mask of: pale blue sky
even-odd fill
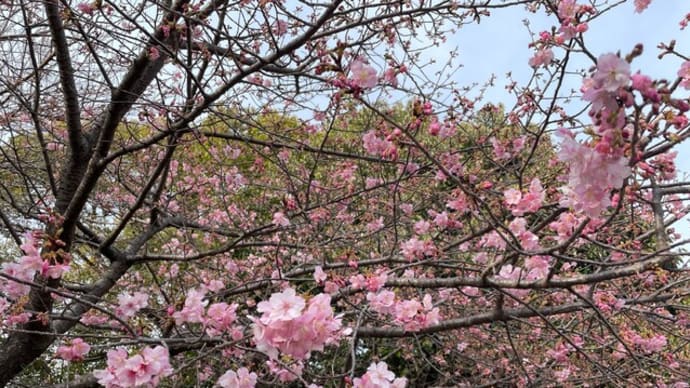
[[[460,53],[459,60],[464,66],[455,79],[462,84],[467,84],[488,79],[492,73],[498,76],[497,87],[487,97],[488,101],[514,102],[506,99],[505,82],[500,82],[509,70],[517,81],[527,81],[532,73],[527,63],[533,52],[527,48],[532,39],[522,20],[528,19],[533,32],[550,31],[556,20],[554,16],[547,16],[542,12],[531,14],[519,6],[505,9],[492,11],[492,15],[481,22],[463,27],[454,38],[447,41],[445,47],[439,48],[439,54],[445,53],[457,47]],[[637,43],[643,43],[645,50],[643,56],[636,59],[632,66],[633,72],[643,68],[645,73],[653,77],[674,77],[682,61],[668,56],[662,61],[656,59],[659,51],[656,47],[660,42],[668,42],[674,38],[678,40],[677,48],[690,55],[690,28],[681,32],[678,23],[686,13],[690,12],[690,2],[683,0],[654,0],[646,11],[641,14],[635,13],[632,1],[616,7],[590,24],[590,29],[586,34],[587,47],[596,55],[620,51],[627,54]],[[563,56],[563,51],[556,49],[553,53],[558,57]],[[592,63],[581,61],[582,67],[589,67]]]

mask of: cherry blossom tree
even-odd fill
[[[690,57],[671,40],[655,48],[621,47],[618,53],[590,51],[588,29],[616,6],[640,13],[662,1],[506,0],[411,1],[128,1],[12,0],[0,6],[1,98],[0,210],[2,255],[0,268],[0,385],[139,386],[309,386],[399,387],[408,386],[572,386],[611,385],[687,387],[690,376],[688,275],[684,271],[686,235],[673,226],[686,215],[689,184],[676,170],[677,149],[689,136]],[[506,79],[514,106],[493,103],[452,81],[450,75],[461,66],[453,54],[438,59],[430,48],[461,33],[467,23],[492,23],[491,12],[509,6],[548,16],[553,28],[534,32],[529,61],[513,64],[533,71],[527,84]],[[678,65],[665,79],[655,79],[636,63],[647,54]],[[679,37],[690,16],[668,15],[679,22]]]

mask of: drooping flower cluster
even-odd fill
[[[368,368],[366,373],[359,378],[355,378],[353,381],[353,388],[404,388],[407,384],[407,379],[403,377],[396,378],[395,374],[389,370],[387,365],[384,361],[372,363]]]
[[[129,357],[127,351],[123,348],[119,348],[108,351],[107,356],[107,368],[102,370],[96,370],[93,374],[98,379],[98,383],[108,388],[151,386],[156,386],[159,382],[161,378],[171,375],[173,371],[169,361],[169,354],[167,349],[162,346],[157,346],[153,348],[149,347],[145,347],[139,354]]]
[[[304,370],[304,363],[301,361],[296,361],[289,364],[281,363],[274,360],[269,360],[265,363],[268,367],[271,374],[277,378],[279,382],[284,383],[288,383],[297,380],[302,374]]]
[[[621,335],[623,340],[633,347],[638,349],[643,353],[647,355],[660,352],[667,346],[668,342],[666,336],[662,334],[657,334],[646,336],[642,336],[637,331],[625,328],[627,329],[622,330]],[[616,350],[614,353],[614,358],[620,359],[627,357],[630,346],[627,349],[620,341],[616,346]]]
[[[611,203],[610,190],[620,188],[626,178],[632,173],[624,157],[604,154],[578,142],[571,136],[566,135],[563,139],[559,155],[559,159],[569,165],[568,185],[564,190],[566,199],[561,204],[572,208],[594,218],[598,217]]]
[[[625,108],[631,106],[634,101],[633,95],[627,90],[632,80],[634,88],[635,86],[645,98],[654,98],[655,89],[647,81],[643,75],[631,76],[629,63],[615,54],[608,53],[600,56],[597,61],[597,67],[592,77],[585,79],[582,87],[583,99],[592,103],[590,113],[595,125],[596,131],[600,138],[595,147],[600,152],[616,155],[621,155],[625,139],[629,137],[629,131],[624,128],[626,123]]]
[[[264,352],[272,358],[277,358],[279,351],[299,360],[307,359],[312,351],[322,351],[325,345],[331,343],[337,339],[341,325],[340,317],[335,317],[330,302],[330,294],[319,294],[306,301],[291,288],[287,288],[282,293],[274,293],[269,300],[260,302],[257,306],[257,310],[263,314],[257,319],[252,317],[254,336],[257,349]]]

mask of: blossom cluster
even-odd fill
[[[219,379],[217,382],[217,385],[222,388],[251,388],[255,387],[257,380],[257,376],[255,372],[249,372],[248,368],[243,367],[236,370],[238,371],[230,370],[226,371]]]
[[[384,361],[372,363],[368,368],[366,373],[360,377],[353,379],[353,388],[404,388],[407,384],[407,379],[403,377],[396,378],[395,374],[389,370],[387,365]]]
[[[539,179],[535,177],[532,181],[528,192],[523,194],[520,190],[510,188],[504,192],[505,202],[509,207],[513,215],[517,216],[521,216],[529,212],[536,212],[541,206],[545,196],[543,188]]]
[[[409,261],[413,261],[417,259],[422,259],[426,257],[430,257],[434,256],[437,250],[433,243],[433,241],[429,240],[421,240],[415,236],[414,236],[408,240],[400,242],[401,254]]]
[[[559,156],[560,160],[568,164],[570,169],[568,177],[568,186],[563,189],[566,199],[562,201],[562,205],[581,211],[586,215],[594,218],[599,216],[611,203],[610,190],[622,187],[625,178],[632,174],[625,157],[608,155],[579,143],[571,136],[564,136]]]
[[[1,272],[22,281],[31,282],[36,273],[40,273],[44,278],[51,278],[56,279],[61,277],[63,273],[69,269],[69,255],[61,250],[50,253],[56,256],[60,256],[60,260],[45,258],[40,253],[41,243],[36,233],[29,232],[24,235],[24,241],[21,248],[24,253],[21,257],[18,262],[7,262],[2,265]],[[30,288],[28,285],[22,284],[15,281],[2,281],[0,284],[0,291],[11,298],[15,299],[28,293]],[[59,243],[58,240],[53,243]]]
[[[177,325],[188,323],[199,323],[204,325],[207,334],[213,336],[221,335],[229,330],[233,338],[242,338],[241,329],[233,326],[237,318],[236,311],[238,307],[238,303],[228,304],[224,302],[215,303],[208,305],[208,301],[204,300],[205,294],[204,289],[193,289],[188,292],[182,309],[171,314]]]
[[[363,145],[365,149],[368,153],[380,156],[384,158],[391,159],[396,159],[398,154],[397,146],[390,140],[392,139],[390,136],[384,139],[378,137],[374,131],[367,131],[362,137]]]
[[[140,310],[148,306],[148,294],[141,292],[135,292],[132,294],[126,292],[122,292],[118,297],[118,306],[116,309],[117,314],[122,318],[127,319],[132,317]]]
[[[80,338],[75,338],[70,341],[69,345],[63,345],[59,347],[56,351],[56,355],[64,360],[69,361],[78,361],[83,360],[85,355],[90,351],[90,345],[84,341]]]
[[[108,388],[151,386],[156,386],[159,382],[161,378],[171,375],[173,371],[169,361],[169,354],[167,348],[160,346],[153,347],[146,347],[138,354],[128,358],[128,352],[123,348],[119,348],[108,351],[107,356],[107,365],[106,369],[93,371],[94,376],[98,379],[98,383]]]
[[[291,288],[287,288],[282,292],[273,294],[268,301],[262,301],[257,306],[257,310],[263,314],[258,318],[250,317],[254,322],[253,327],[254,339],[257,349],[266,353],[271,359],[276,359],[280,351],[298,360],[308,359],[312,351],[322,351],[325,345],[331,343],[337,339],[341,325],[341,319],[335,316],[330,303],[331,299],[329,294],[320,294],[310,298],[308,302]]]
[[[426,293],[421,303],[416,299],[404,300],[398,299],[393,291],[384,290],[377,293],[369,292],[367,298],[372,309],[381,314],[391,315],[396,325],[403,327],[406,331],[417,331],[434,324],[437,324],[440,320],[440,313],[438,308],[433,306],[432,300],[430,295]]]
[[[557,11],[559,18],[561,21],[561,25],[558,31],[560,33],[554,38],[557,44],[561,44],[568,40],[573,39],[578,34],[586,32],[589,28],[586,22],[581,22],[580,20],[582,16],[588,13],[593,13],[594,9],[590,6],[579,4],[578,5],[576,0],[561,0],[558,7]]]

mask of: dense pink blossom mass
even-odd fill
[[[300,360],[309,358],[312,351],[322,351],[325,345],[335,341],[340,337],[341,318],[335,316],[330,303],[330,296],[326,294],[320,294],[311,298],[308,303],[290,287],[280,293],[274,293],[268,302],[260,302],[257,307],[258,311],[263,313],[259,319],[254,319],[253,331],[257,349],[266,353],[270,358],[275,359],[282,353]]]
[[[559,158],[569,164],[569,174],[568,185],[564,189],[563,204],[574,208],[591,217],[597,217],[611,205],[610,190],[620,188],[624,181],[631,173],[630,169],[627,165],[627,161],[624,157],[607,155],[596,150],[576,142],[572,137],[566,134],[563,138]]]
[[[169,362],[168,350],[160,345],[153,348],[147,346],[139,353],[129,357],[127,352],[123,347],[108,351],[107,356],[107,368],[103,370],[95,370],[94,375],[100,384],[109,388],[151,386],[156,386],[162,377],[172,374],[173,370]]]
[[[407,1],[153,0],[2,1],[0,13],[0,386],[204,387],[400,388],[405,387],[690,387],[690,302],[687,215],[690,210],[687,144],[690,138],[690,55],[686,30],[690,22],[690,3],[658,0],[411,0]]]

